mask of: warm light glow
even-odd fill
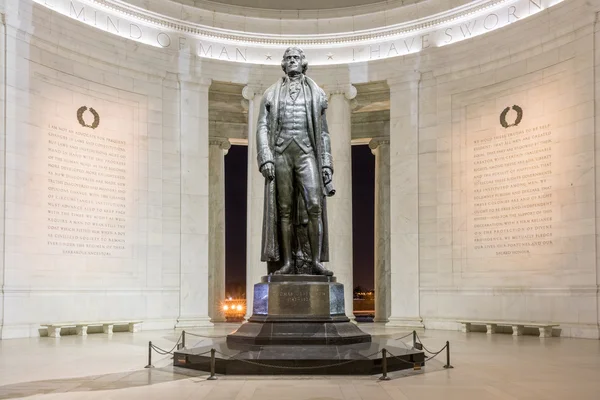
[[[241,311],[243,307],[241,305],[237,305],[237,310],[240,311]]]
[[[360,30],[333,33],[300,35],[301,45],[309,56],[311,65],[330,65],[372,61],[417,53],[429,48],[446,46],[484,34],[524,19],[559,3],[564,0],[473,0],[464,5],[409,21]],[[299,35],[285,34],[251,33],[176,20],[138,8],[128,7],[115,0],[51,0],[33,0],[38,4],[79,22],[121,37],[172,51],[189,52],[197,57],[252,64],[279,65],[278,56],[294,41],[299,40]],[[112,2],[119,3],[119,9],[111,6]]]
[[[224,305],[223,308],[224,311],[228,311],[229,310],[229,306],[228,305]]]

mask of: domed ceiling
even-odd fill
[[[284,0],[286,1],[278,0],[210,0],[213,2],[229,5],[239,6],[253,8],[280,10],[316,10],[342,8],[367,5],[377,3],[386,3],[386,1],[378,0],[300,0],[296,1]]]
[[[387,0],[303,0],[296,2],[273,0],[73,0],[49,4],[42,0],[32,0],[41,5],[99,29],[150,45],[175,51],[188,51],[199,57],[254,64],[279,65],[278,58],[288,46],[302,46],[312,66],[366,62],[416,53],[431,47],[440,47],[481,35],[521,20],[559,3],[564,0]]]

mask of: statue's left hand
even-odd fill
[[[325,166],[322,170],[323,183],[326,184],[327,184],[332,181],[332,178],[333,172],[330,168],[326,167]]]

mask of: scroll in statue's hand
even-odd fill
[[[275,176],[275,171],[274,166],[272,163],[268,162],[262,166],[261,171],[262,174],[266,179],[273,180]]]
[[[333,185],[332,178],[333,171],[329,168],[325,167],[322,171],[323,183],[324,183],[325,191],[326,196],[330,197],[334,195],[336,191]]]
[[[322,173],[323,179],[323,183],[326,185],[332,181],[332,172],[330,168],[323,168]]]

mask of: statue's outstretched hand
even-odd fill
[[[262,174],[266,179],[273,180],[275,176],[275,171],[274,166],[272,163],[268,162],[262,166],[261,171]]]
[[[323,182],[325,185],[332,181],[332,170],[329,168],[326,167],[322,169],[322,172]]]

